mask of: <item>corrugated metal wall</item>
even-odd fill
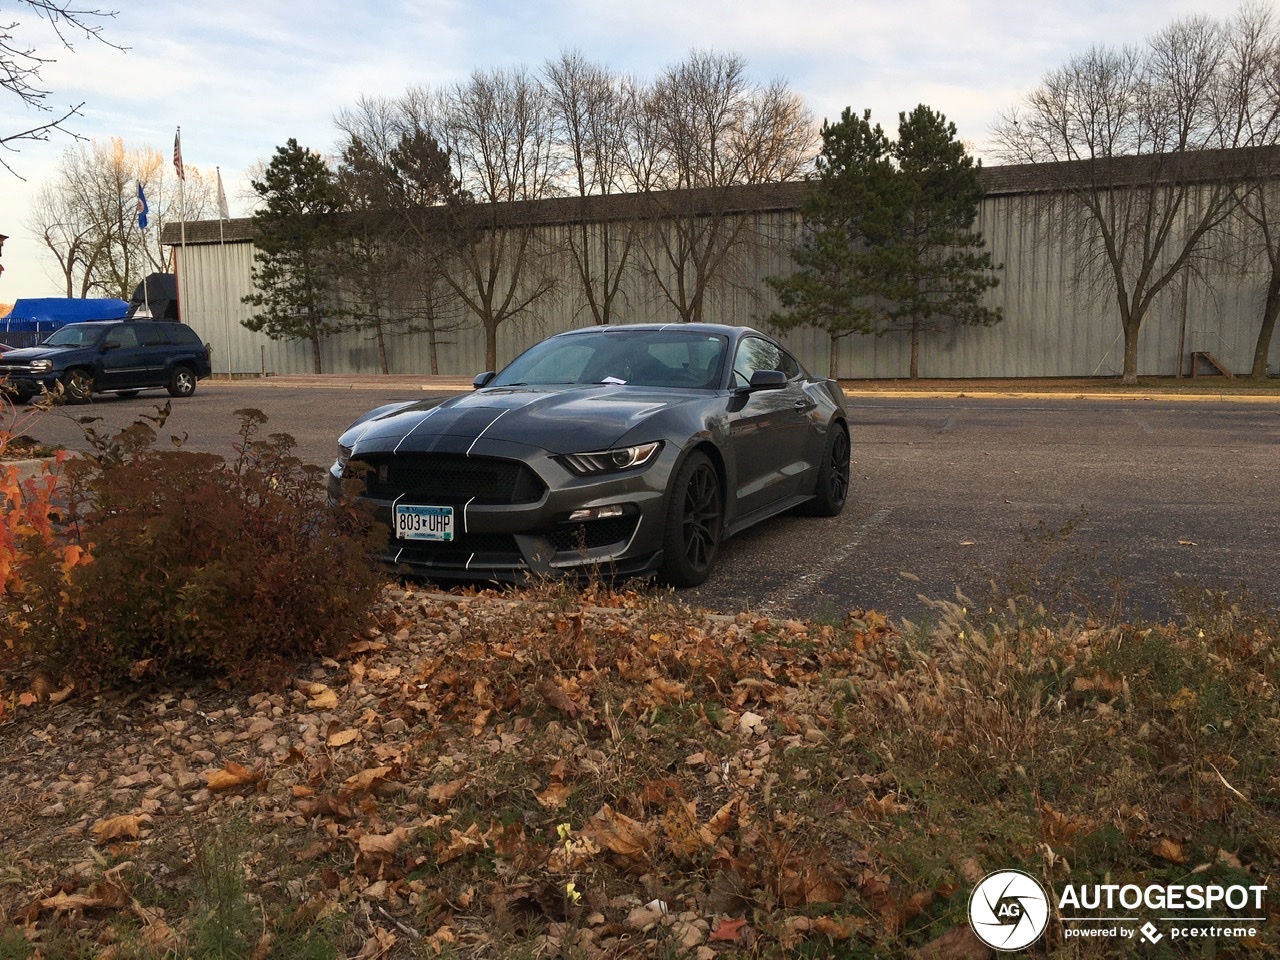
[[[1044,226],[1053,197],[1032,194],[990,196],[984,201],[978,222],[996,262],[1004,264],[1000,285],[988,295],[990,305],[1002,307],[1004,322],[989,328],[964,328],[923,338],[919,375],[932,378],[1120,375],[1124,344],[1113,292],[1092,298],[1075,278],[1074,242],[1066,230],[1047,238]],[[1186,374],[1191,351],[1209,351],[1237,373],[1250,370],[1267,278],[1259,265],[1245,269],[1236,257],[1199,264],[1160,294],[1143,328],[1138,373],[1148,375]],[[309,373],[313,370],[310,343],[273,341],[240,325],[251,311],[240,301],[251,291],[252,245],[246,242],[190,245],[179,254],[184,319],[214,346],[214,373],[239,375]],[[795,211],[750,214],[750,226],[757,239],[738,266],[750,282],[712,292],[704,319],[762,326],[775,303],[762,278],[790,271],[789,251],[801,226]],[[528,345],[552,333],[591,322],[583,295],[574,288],[574,270],[567,260],[556,269],[563,281],[558,293],[539,302],[529,314],[499,327],[498,360],[501,366]],[[896,333],[881,338],[854,336],[840,341],[839,375],[848,378],[897,378],[909,375],[910,336]],[[368,334],[344,333],[325,341],[322,354],[325,373],[377,373],[379,368],[376,344]],[[621,315],[629,322],[672,321],[676,313],[663,300],[651,273],[634,268],[623,283]],[[475,324],[448,335],[439,352],[440,373],[471,375],[485,368],[483,331]],[[410,334],[388,341],[391,373],[429,373],[427,334]],[[820,374],[829,368],[829,338],[818,330],[801,330],[784,338],[806,365]],[[561,238],[564,227],[546,225],[548,243]],[[1280,345],[1272,346],[1271,372],[1280,367]],[[1224,234],[1224,247],[1236,239]]]

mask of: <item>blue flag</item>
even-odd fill
[[[139,182],[137,190],[137,214],[138,224],[141,229],[146,229],[148,221],[148,211],[149,209],[142,186]]]

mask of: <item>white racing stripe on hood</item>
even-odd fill
[[[420,425],[427,419],[439,410],[439,405],[428,411],[410,430],[406,431],[393,449],[393,453],[398,452],[400,445],[413,434]]]
[[[466,456],[470,456],[473,448],[490,428],[500,419],[508,413],[513,408],[508,408],[503,410],[483,429],[479,432],[466,451]],[[529,403],[533,402],[532,398]],[[524,406],[528,406],[527,402]]]

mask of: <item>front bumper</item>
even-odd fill
[[[616,580],[652,574],[661,562],[667,483],[679,453],[669,443],[647,467],[598,477],[577,477],[546,452],[506,444],[508,457],[468,457],[465,463],[519,464],[536,482],[521,482],[512,497],[521,502],[491,502],[503,498],[478,480],[461,489],[458,483],[419,483],[414,490],[378,481],[379,471],[402,458],[429,455],[360,451],[353,460],[369,465],[359,498],[392,533],[386,547],[374,556],[377,563],[398,574],[438,580],[521,582],[533,576],[602,576]],[[398,539],[394,536],[393,511],[397,504],[453,508],[456,534],[451,542]],[[347,466],[339,461],[330,469],[330,496],[340,498]],[[621,515],[571,521],[575,510],[618,507]]]
[[[9,372],[0,367],[0,387],[7,392],[21,396],[35,396],[46,390],[52,392],[56,390],[59,383],[58,375],[52,373],[44,374],[32,374],[24,372]]]

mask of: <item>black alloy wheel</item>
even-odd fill
[[[724,509],[720,480],[713,464],[705,454],[695,451],[686,460],[678,472],[670,488],[662,565],[660,572],[661,579],[672,586],[689,587],[701,584],[708,578],[713,568],[723,527]]]
[[[814,498],[803,505],[798,511],[812,516],[833,517],[841,513],[847,501],[850,489],[850,442],[848,434],[841,423],[833,423],[829,429],[826,447],[815,484]]]

